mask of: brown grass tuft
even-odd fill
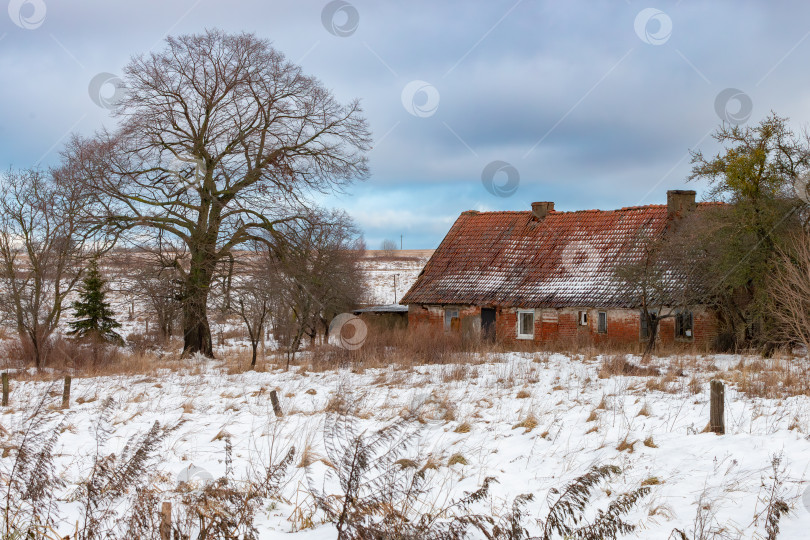
[[[603,358],[598,374],[599,379],[603,379],[618,375],[631,376],[656,376],[660,375],[660,370],[656,368],[636,365],[628,362],[625,356],[621,355],[610,355]]]
[[[621,452],[622,451],[628,451],[628,453],[634,453],[634,445],[639,441],[629,441],[626,436],[619,444],[616,449]]]
[[[646,479],[641,482],[641,486],[652,486],[659,485],[662,483],[658,477],[653,476]]]
[[[514,425],[512,429],[524,428],[524,433],[528,433],[537,427],[539,423],[537,419],[534,415],[530,413],[525,419],[518,423]]]
[[[645,416],[649,417],[651,414],[648,405],[645,401],[641,408],[637,414],[637,416]]]
[[[468,465],[468,463],[464,456],[459,453],[454,453],[449,459],[447,465],[452,466],[458,464],[464,466]]]

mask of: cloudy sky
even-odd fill
[[[434,248],[461,210],[523,210],[536,200],[555,201],[557,209],[609,208],[664,202],[666,189],[683,188],[689,171],[689,149],[717,151],[710,134],[721,121],[756,123],[771,110],[789,118],[798,130],[810,120],[810,5],[806,2],[686,1],[681,2],[492,0],[441,1],[321,0],[0,0],[8,5],[8,17],[0,12],[0,167],[53,164],[69,132],[89,133],[115,123],[102,101],[115,91],[110,83],[93,96],[91,80],[115,79],[131,56],[161,48],[164,37],[217,27],[229,31],[249,31],[267,39],[310,74],[318,76],[342,101],[360,97],[374,135],[370,180],[354,185],[347,194],[320,198],[321,204],[346,208],[364,230],[369,247],[377,248],[383,239],[404,237],[404,248]],[[700,194],[706,186],[690,184]]]

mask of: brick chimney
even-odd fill
[[[668,217],[682,217],[688,212],[695,209],[696,205],[696,192],[693,190],[669,190],[667,193],[667,201]]]
[[[533,202],[531,206],[532,208],[532,215],[535,220],[541,220],[545,218],[548,213],[554,210],[554,202],[549,202]]]

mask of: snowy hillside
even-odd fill
[[[361,268],[368,282],[368,304],[390,304],[397,303],[413,284],[432,253],[432,250],[407,250],[394,252],[394,257],[382,257],[380,251],[369,251],[361,261]]]

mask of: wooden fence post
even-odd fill
[[[171,502],[163,502],[161,510],[161,516],[159,528],[159,532],[161,540],[170,540],[171,532]]]
[[[276,417],[282,417],[283,415],[282,409],[281,409],[276,390],[272,390],[270,393],[271,403]]]
[[[62,408],[65,409],[69,408],[70,396],[71,376],[67,375],[69,376],[65,376],[63,393],[62,400]]]
[[[711,391],[710,404],[710,431],[719,434],[725,434],[724,415],[724,384],[718,380],[712,380],[710,384]]]
[[[2,406],[8,406],[9,400],[9,380],[7,372],[2,372]]]

